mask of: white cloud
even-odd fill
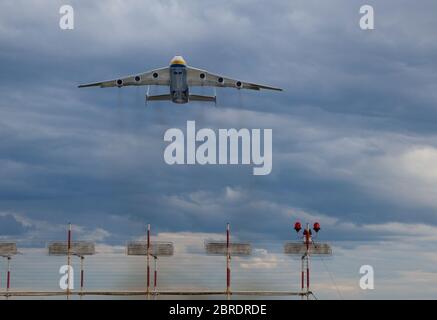
[[[231,186],[226,186],[225,191],[225,197],[227,200],[232,202],[240,200],[244,197],[244,193],[239,189],[230,187]]]

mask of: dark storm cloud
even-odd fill
[[[226,221],[231,221],[243,233],[287,238],[292,216],[285,212],[311,212],[316,217],[339,219],[328,228],[328,236],[334,236],[335,226],[342,222],[364,225],[393,222],[437,224],[435,213],[437,202],[432,199],[437,182],[434,175],[425,178],[421,172],[434,172],[436,121],[436,66],[435,3],[425,0],[419,5],[406,1],[373,2],[376,12],[376,30],[367,33],[358,28],[360,1],[280,1],[272,3],[245,1],[231,3],[186,1],[71,2],[75,10],[75,31],[61,31],[58,26],[60,1],[25,1],[22,7],[15,2],[3,2],[0,17],[0,69],[0,125],[0,209],[58,224],[70,221],[93,228],[100,227],[111,233],[105,240],[117,240],[143,233],[146,221],[156,225],[156,230],[218,232]],[[166,65],[174,54],[183,54],[190,64],[232,76],[283,87],[284,93],[251,93],[219,90],[220,109],[205,105],[176,106],[164,103],[143,107],[144,89],[77,90],[77,83],[110,78]],[[250,168],[196,167],[169,167],[161,160],[164,148],[163,133],[170,127],[184,128],[186,120],[196,120],[198,127],[225,128],[272,128],[274,133],[273,173],[266,177],[252,177]],[[345,229],[341,237],[352,239],[376,239],[386,231]],[[419,173],[413,166],[421,163]]]

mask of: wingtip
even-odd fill
[[[281,88],[276,87],[262,86],[264,87],[260,87],[260,89],[268,90],[279,91],[283,91],[283,89]]]

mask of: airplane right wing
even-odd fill
[[[169,67],[165,67],[163,68],[157,69],[149,71],[139,74],[106,81],[84,84],[78,86],[79,88],[92,87],[98,87],[102,88],[113,87],[134,86],[153,85],[169,85],[170,81]]]
[[[187,66],[187,81],[190,86],[199,86],[222,87],[232,87],[238,89],[245,89],[256,90],[265,89],[269,90],[282,91],[282,89],[270,86],[242,81],[226,77],[219,75],[203,70]]]

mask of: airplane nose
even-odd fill
[[[186,65],[186,63],[183,57],[181,56],[176,56],[171,60],[170,65]]]

